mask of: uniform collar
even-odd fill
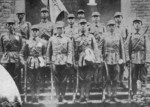
[[[62,38],[63,36],[63,34],[60,35],[56,34],[56,37],[58,37]]]
[[[137,34],[141,35],[142,33],[142,29],[139,29],[141,30],[137,33],[135,29],[133,30],[133,34]]]
[[[47,23],[48,22],[48,18],[47,20],[43,20],[42,18],[41,23]]]
[[[20,21],[22,22],[18,22],[18,24],[24,24],[25,22],[25,20]]]

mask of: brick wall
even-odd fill
[[[131,14],[135,14],[135,16],[140,17],[143,21],[144,26],[150,26],[150,0],[131,0]],[[150,32],[150,28],[148,32],[149,34]]]
[[[15,9],[15,0],[0,0],[0,33],[3,32],[5,24],[5,22],[7,19],[9,17],[13,15],[14,15]]]

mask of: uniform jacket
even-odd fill
[[[15,63],[19,61],[20,60],[19,57],[23,55],[22,51],[24,46],[23,46],[24,44],[22,40],[22,38],[20,34],[15,32],[13,34],[9,34],[8,32],[1,34],[1,39],[0,37],[2,50],[3,51],[3,55],[1,59],[1,63]]]
[[[31,23],[29,22],[22,21],[24,22],[18,23],[16,25],[16,32],[20,33],[21,34],[23,38],[28,39],[30,38],[31,27]]]
[[[126,46],[127,58],[127,60],[131,60],[133,62],[131,63],[138,64],[144,64],[146,62],[150,62],[150,48],[149,50],[150,38],[149,39],[148,35],[144,34],[142,30],[141,29],[139,33],[137,33],[133,30],[129,37],[128,38],[126,44],[127,42]],[[140,42],[137,42],[138,41]]]
[[[95,54],[95,59],[96,59],[95,63],[100,63],[101,62],[100,55],[98,48],[97,43],[93,35],[88,33],[82,34],[83,33],[79,33],[79,35],[77,39],[75,40],[76,44],[77,52],[76,54],[78,55],[77,61],[78,59],[79,66],[85,66],[86,65],[84,57],[85,58],[86,57],[85,53],[86,49],[88,49],[93,50],[94,56]]]
[[[100,23],[97,24],[93,23],[90,25],[90,33],[93,34],[98,44],[98,48],[100,48],[100,40],[103,35],[106,31],[106,26],[105,28],[104,24]]]
[[[49,38],[50,37],[53,35],[53,31],[54,27],[52,22],[48,21],[44,22],[41,21],[38,25],[40,30],[40,36],[41,38],[45,38],[47,41]]]
[[[125,53],[123,41],[122,37],[120,36],[118,32],[115,31],[112,35],[110,32],[105,33],[101,40],[102,51],[103,57],[107,64],[113,65],[115,64],[119,64],[120,59],[122,59],[122,60],[125,64],[125,56],[124,52]]]
[[[120,34],[122,36],[124,43],[127,38],[129,34],[129,28],[128,30],[127,26],[125,26],[122,22],[120,25],[116,24],[116,29]]]
[[[75,24],[72,25],[74,26],[68,25],[65,29],[65,35],[70,38],[70,39],[75,38],[78,36],[78,26],[75,22]]]
[[[60,36],[57,34],[56,35],[50,38],[48,44],[47,52],[47,56],[50,62],[51,61],[55,63],[53,64],[60,65],[66,65],[64,64],[68,63],[72,64],[72,44],[70,39],[63,34]]]
[[[36,68],[36,69],[40,67],[42,67],[46,65],[46,61],[45,56],[46,52],[45,41],[44,40],[39,38],[40,37],[32,38],[32,37],[27,41],[28,51],[28,61],[27,59],[28,65],[31,69]]]

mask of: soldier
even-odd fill
[[[94,75],[94,64],[96,63],[100,63],[100,58],[98,56],[98,49],[96,41],[93,35],[88,33],[87,21],[85,19],[81,19],[80,22],[80,30],[78,38],[75,40],[76,44],[77,52],[78,58],[76,59],[78,62],[79,70],[80,80],[79,84],[80,82],[80,87],[81,93],[79,101],[81,102],[86,101],[90,100],[89,99],[89,94],[90,94],[89,92],[91,87],[93,75]]]
[[[78,20],[79,22],[80,20],[81,19],[85,18],[85,11],[83,9],[79,9],[78,12],[77,16]]]
[[[75,18],[74,14],[69,14],[68,17],[68,25],[65,29],[65,32],[66,36],[67,36],[71,39],[75,37],[76,35],[77,37],[78,31],[78,24],[75,23]]]
[[[40,76],[41,68],[45,66],[46,64],[45,57],[44,59],[46,48],[44,44],[44,41],[40,38],[39,37],[39,29],[37,25],[33,25],[32,28],[31,36],[29,40],[27,41],[28,51],[29,49],[28,54],[27,64],[28,66],[28,73],[27,73],[29,78],[30,88],[31,86],[32,98],[32,102],[38,102],[39,89],[40,83],[41,85],[41,80]]]
[[[127,33],[129,33],[127,28],[123,23],[123,16],[121,12],[117,12],[114,14],[115,24],[116,22],[116,27],[117,31],[121,34],[119,35],[122,36],[123,40],[123,42],[125,42],[129,34]],[[120,86],[124,88],[125,90],[127,88],[125,84],[123,82],[124,78],[122,77],[124,77],[124,73],[125,69],[124,70],[125,66],[126,65],[122,64],[120,66],[120,75],[119,73]]]
[[[147,43],[149,42],[148,35],[144,34],[147,32],[145,31],[144,33],[142,26],[142,20],[138,17],[133,20],[133,27],[132,31],[127,40],[127,53],[128,55],[127,60],[130,61],[131,65],[132,75],[131,74],[132,78],[132,88],[133,94],[135,97],[133,98],[136,98],[136,96],[140,90],[138,90],[138,86],[140,89],[140,87],[144,87],[146,84],[147,72],[146,67],[145,65],[150,62],[148,57],[149,57],[148,45],[149,46]],[[137,83],[141,83],[141,85],[139,84]]]
[[[41,11],[41,21],[38,25],[40,30],[41,35],[40,33],[40,37],[48,41],[49,39],[53,34],[53,26],[52,21],[51,23],[48,19],[49,17],[49,13],[47,12],[49,12],[47,8],[42,8]]]
[[[92,33],[96,39],[98,42],[103,34],[104,33],[106,32],[106,29],[103,23],[100,23],[100,13],[98,12],[93,12],[92,15],[92,21],[93,21],[91,25],[90,26],[90,33]]]
[[[52,66],[51,66],[53,70],[54,76],[54,83],[56,91],[57,98],[59,102],[62,102],[65,96],[65,94],[67,82],[68,77],[69,73],[67,69],[70,68],[70,67],[72,63],[72,45],[71,40],[67,37],[65,35],[63,32],[64,32],[64,23],[62,21],[58,21],[56,24],[56,32],[57,32],[55,36],[51,37],[48,44],[47,53],[48,61],[46,62],[52,62]]]
[[[107,94],[107,98],[106,102],[108,102],[112,100],[113,101],[120,101],[116,98],[117,94],[117,87],[119,80],[119,73],[120,67],[119,69],[119,64],[124,63],[125,59],[125,57],[123,55],[124,49],[123,42],[122,38],[116,30],[115,32],[115,22],[114,20],[110,20],[107,25],[108,27],[108,31],[106,32],[101,40],[102,44],[101,47],[102,45],[102,52],[104,60],[104,62],[106,70],[106,86]]]
[[[117,12],[114,14],[114,18],[116,25],[117,30],[121,33],[121,37],[122,35],[124,42],[126,40],[129,34],[129,30],[128,30],[126,25],[125,27],[125,24],[123,22],[123,16],[121,12]]]
[[[93,21],[90,26],[90,33],[93,34],[96,40],[98,45],[99,51],[101,50],[100,47],[101,43],[100,45],[100,40],[103,35],[106,31],[106,29],[104,25],[105,24],[100,23],[100,13],[96,11],[97,12],[93,12],[92,15],[92,21]],[[95,77],[95,82],[98,83],[102,82],[101,79],[103,78],[100,77],[102,72],[101,71],[100,69],[102,68],[100,64],[98,64],[96,68]],[[102,56],[98,56],[101,58],[102,58]]]
[[[22,36],[22,38],[27,39],[31,38],[30,37],[31,23],[30,22],[26,22],[25,19],[25,12],[22,10],[18,10],[17,13],[17,15],[19,22],[17,22],[16,27],[16,31],[20,33]]]
[[[8,18],[6,22],[6,25],[8,29],[8,32],[6,32],[2,34],[1,35],[1,40],[3,55],[1,59],[1,62],[5,68],[10,74],[16,83],[19,89],[20,92],[21,90],[21,74],[20,70],[21,66],[22,65],[24,64],[23,55],[24,55],[22,51],[24,47],[24,43],[23,43],[21,34],[15,32],[15,22],[13,18]]]

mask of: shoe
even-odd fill
[[[86,99],[85,97],[85,101],[88,102],[90,100],[88,96]]]
[[[84,97],[81,97],[79,100],[79,102],[85,102],[86,101]]]
[[[115,98],[112,99],[113,101],[119,103],[121,101],[119,99],[115,97]]]
[[[121,88],[126,89],[127,89],[126,85],[122,82],[121,81],[120,86]]]
[[[106,103],[111,103],[112,99],[110,98],[105,99],[103,102]]]
[[[38,99],[37,98],[33,98],[32,101],[32,103],[38,103]]]
[[[58,102],[62,102],[63,101],[62,97],[59,97],[58,100]]]

